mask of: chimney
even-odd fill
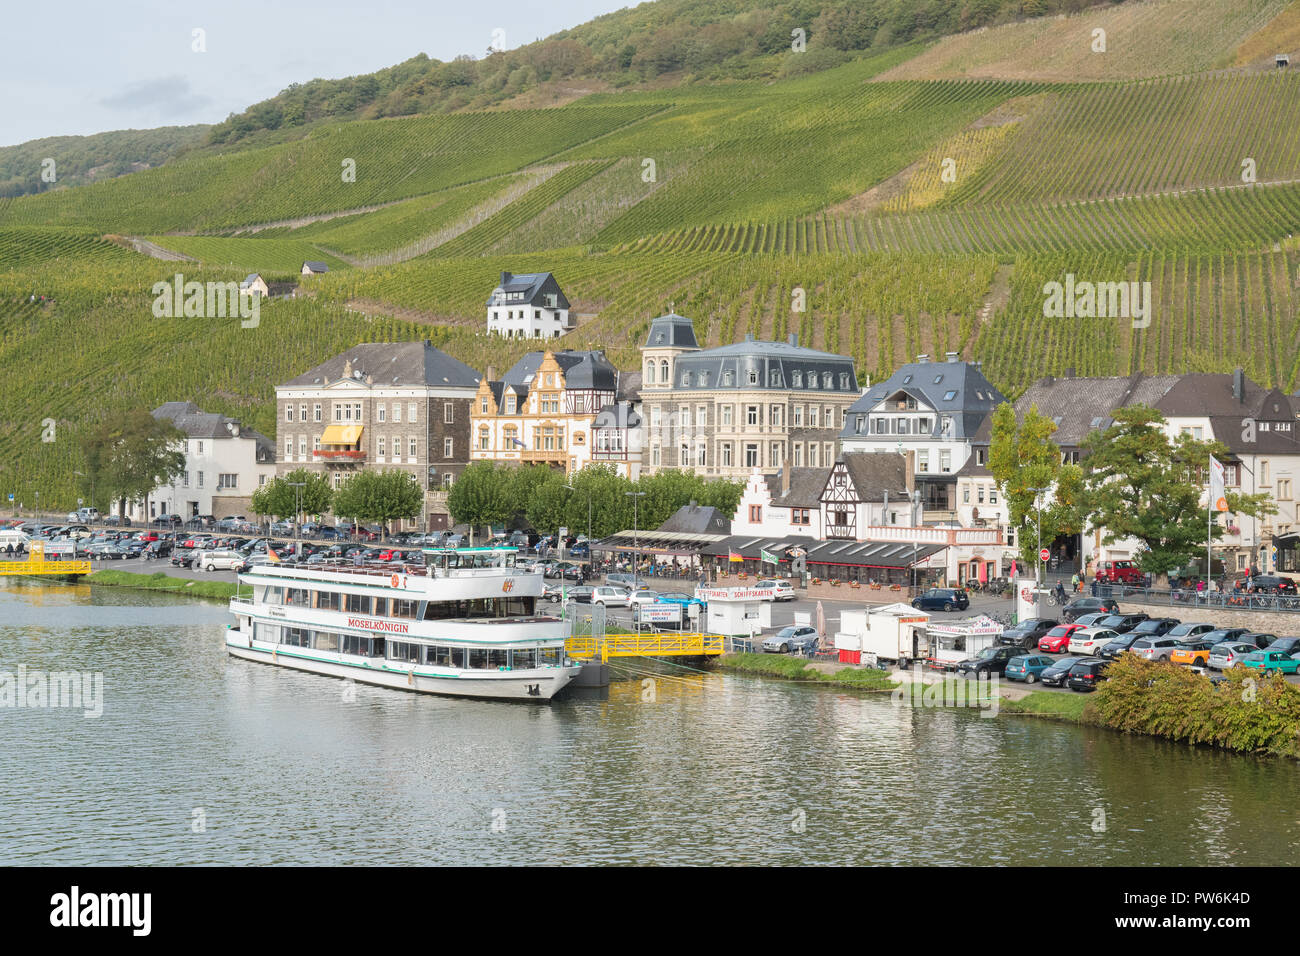
[[[1042,381],[1042,385],[1049,387],[1054,385],[1055,380],[1053,376],[1049,375],[1044,377]]]
[[[1064,370],[1063,377],[1066,379],[1071,379],[1075,378],[1075,367],[1068,367]]]
[[[486,372],[486,381],[491,382],[496,380],[495,373],[495,369],[493,365],[488,365]]]
[[[946,352],[946,360],[950,363],[954,363],[959,361],[959,352]]]
[[[500,283],[503,286],[510,281],[512,277],[512,273],[503,271],[501,274]]]
[[[905,482],[905,486],[909,494],[915,489],[915,450],[908,449],[904,454]]]
[[[691,499],[689,502],[689,508],[694,509],[698,507],[697,499]]]
[[[747,333],[745,337],[745,342],[755,342],[755,335],[752,333]]]
[[[1244,403],[1245,379],[1243,369],[1237,368],[1233,373],[1233,397],[1240,403]]]
[[[787,341],[789,345],[797,347],[798,345],[798,333],[789,333]]]
[[[791,469],[784,464],[780,472],[781,478],[781,493],[783,497],[789,493],[791,481]]]
[[[930,355],[923,353],[917,355],[917,363],[925,363],[929,361]]]

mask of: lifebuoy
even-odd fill
[[[1030,602],[1032,601],[1030,589],[1026,587],[1022,589],[1021,594],[1021,598],[1026,602]]]
[[[393,588],[398,588],[400,579],[398,574],[393,574],[391,578],[391,584]]]

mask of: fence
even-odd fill
[[[1260,610],[1267,611],[1300,612],[1300,595],[1237,592],[1233,591],[1198,591],[1191,589],[1161,589],[1134,587],[1122,585],[1098,585],[1095,591],[1095,597],[1119,600],[1129,599],[1151,604],[1166,604],[1172,607],[1198,607],[1240,611]],[[1093,589],[1087,588],[1082,593],[1066,595],[1071,599],[1084,596],[1094,596]]]

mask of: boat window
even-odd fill
[[[509,665],[509,651],[506,649],[493,649],[488,652],[489,656],[488,665],[490,669],[506,669]]]
[[[279,586],[267,586],[264,599],[266,604],[283,604],[283,588]]]
[[[305,589],[289,587],[286,592],[285,604],[289,606],[310,607],[311,592]]]
[[[524,669],[533,669],[536,665],[536,652],[532,649],[516,649],[512,651],[512,660],[511,664],[512,668],[517,670]]]
[[[420,656],[420,646],[414,643],[392,641],[388,643],[388,657],[392,660],[418,664]]]
[[[480,648],[472,648],[468,650],[468,667],[472,669],[485,669],[488,665],[488,650]]]
[[[416,618],[417,602],[412,600],[397,599],[395,598],[391,600],[392,608],[391,616],[399,618]]]
[[[376,597],[374,600],[374,608],[373,612],[376,617],[387,616],[388,612],[388,598]]]
[[[425,663],[444,667],[463,668],[465,664],[465,653],[464,648],[444,646],[429,646],[425,649]]]
[[[341,610],[341,595],[336,592],[327,592],[317,592],[317,609],[332,610],[336,611]]]
[[[562,650],[560,647],[544,647],[537,650],[537,666],[542,667],[547,667],[560,666]]]
[[[310,632],[308,628],[292,627],[286,627],[282,629],[281,643],[287,645],[301,647],[310,647]]]
[[[323,650],[333,652],[337,652],[339,648],[339,643],[340,635],[336,633],[321,631],[314,631],[313,636],[312,648],[319,650]]]
[[[369,614],[371,611],[371,597],[367,595],[348,594],[345,597],[347,611],[353,613],[358,613]]]

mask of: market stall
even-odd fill
[[[706,602],[704,632],[734,637],[755,638],[763,629],[771,626],[771,610],[776,591],[772,588],[746,587],[701,587],[696,589],[696,597]]]
[[[839,662],[875,667],[885,663],[895,663],[904,668],[911,661],[922,659],[928,656],[927,626],[931,615],[900,602],[876,608],[846,609],[840,614],[840,630],[834,636]]]
[[[932,623],[926,628],[931,644],[931,656],[928,662],[931,667],[943,670],[950,670],[959,662],[975,656],[982,650],[993,645],[1004,629],[1001,624],[984,615],[958,620]]]

